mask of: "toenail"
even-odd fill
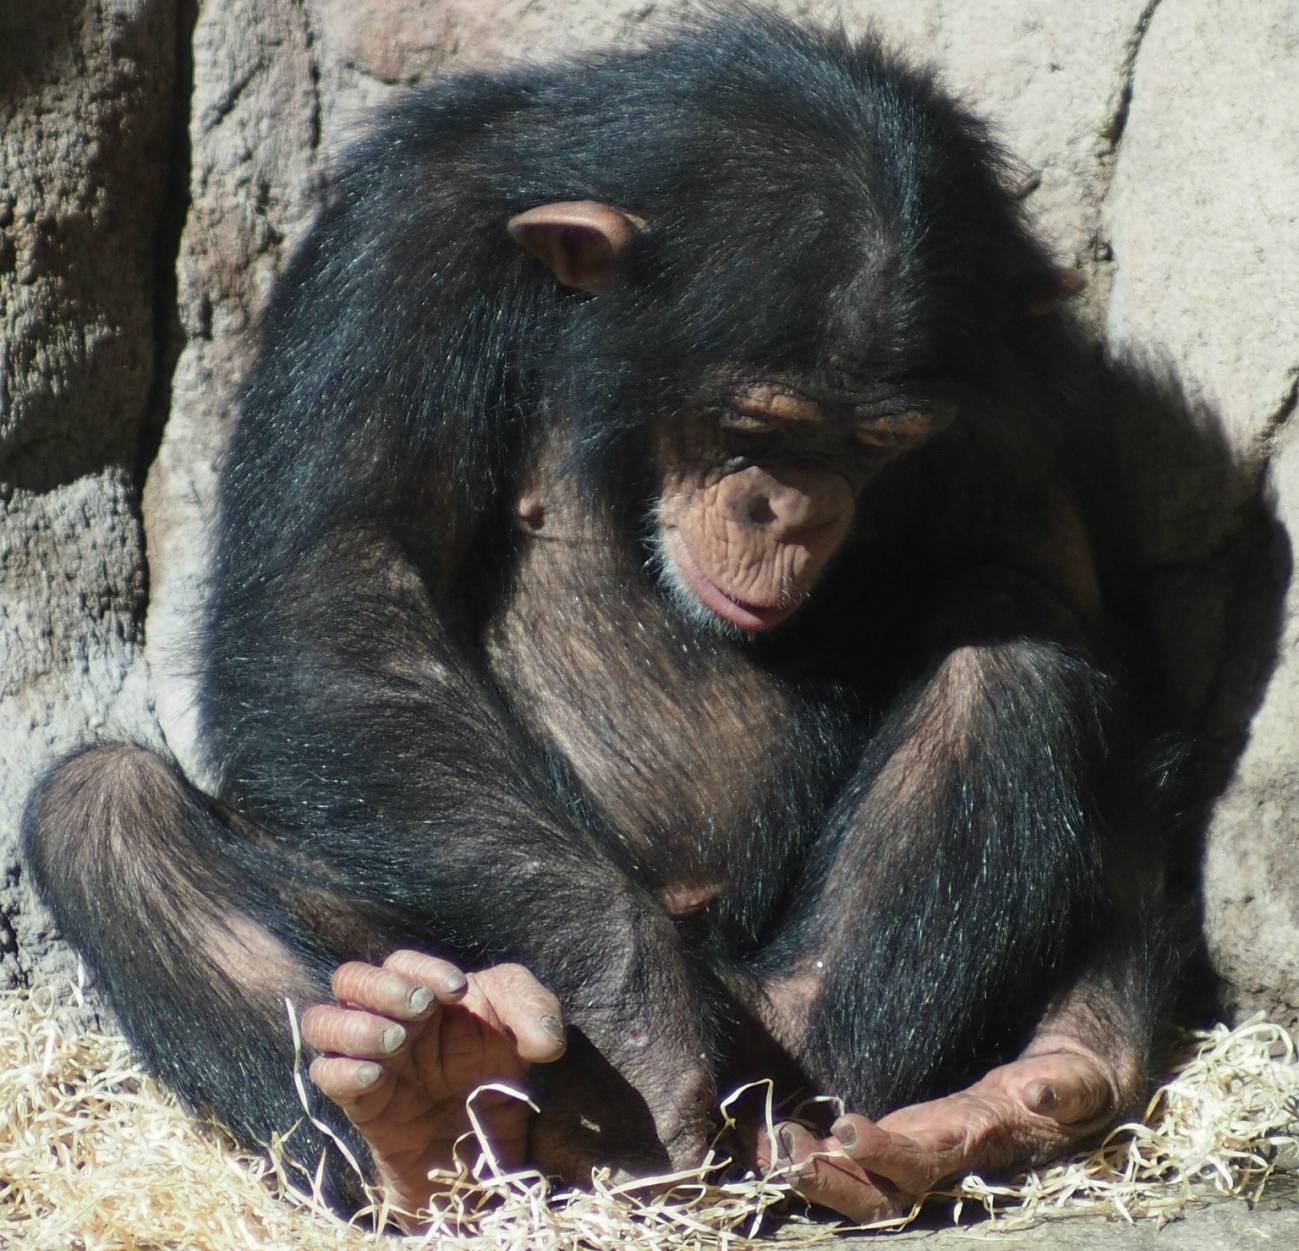
[[[1059,1102],[1058,1093],[1054,1087],[1045,1081],[1031,1083],[1026,1092],[1026,1102],[1030,1109],[1041,1114],[1047,1114],[1054,1110]]]
[[[417,987],[408,998],[408,1008],[415,1013],[422,1013],[427,1010],[434,999],[433,993],[425,987]]]
[[[383,1070],[378,1064],[370,1063],[362,1063],[355,1071],[354,1079],[357,1087],[362,1088],[367,1088],[375,1084],[381,1076]]]
[[[406,1030],[398,1024],[391,1024],[383,1030],[380,1041],[382,1049],[386,1052],[394,1052],[400,1048],[405,1041],[407,1036]]]
[[[566,1031],[562,1022],[556,1016],[546,1016],[541,1019],[541,1024],[546,1031],[559,1042],[566,1042]]]

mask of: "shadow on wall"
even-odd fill
[[[1153,650],[1146,668],[1161,688],[1150,693],[1172,716],[1171,732],[1189,747],[1174,785],[1182,819],[1174,833],[1171,889],[1193,919],[1191,933],[1204,936],[1201,865],[1214,806],[1231,780],[1249,740],[1251,720],[1261,704],[1280,657],[1285,597],[1294,564],[1290,540],[1265,491],[1262,462],[1234,448],[1218,412],[1188,394],[1171,362],[1130,358],[1107,361],[1103,379],[1116,434],[1127,525],[1139,549],[1126,557],[1131,571],[1130,606]],[[1195,954],[1189,1008],[1195,1018],[1220,1018],[1223,1012],[1221,991],[1203,948]]]
[[[75,73],[77,66],[78,39],[84,6],[81,0],[41,0],[39,4],[0,3],[0,102],[21,99],[43,84],[56,82]]]

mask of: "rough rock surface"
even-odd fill
[[[151,444],[150,412],[160,390],[155,365],[155,310],[166,289],[166,177],[173,111],[174,7],[168,0],[106,0],[91,10],[78,0],[47,0],[44,4],[0,6],[0,762],[0,980],[13,983],[66,961],[23,881],[15,845],[17,817],[38,766],[89,737],[114,732],[149,738],[153,723],[141,649],[146,580],[138,504],[138,473]]]
[[[1214,4],[1163,4],[1153,9],[1135,65],[1131,102],[1105,213],[1118,264],[1107,318],[1112,342],[1159,351],[1180,369],[1191,401],[1217,418],[1237,472],[1226,477],[1212,462],[1193,472],[1179,457],[1146,466],[1165,516],[1148,549],[1160,607],[1171,651],[1183,640],[1209,641],[1185,623],[1201,618],[1206,604],[1225,627],[1223,663],[1231,662],[1205,708],[1207,735],[1229,738],[1238,733],[1242,690],[1261,698],[1245,750],[1211,827],[1205,869],[1206,921],[1211,954],[1233,1008],[1264,1008],[1293,1023],[1299,1014],[1299,599],[1290,580],[1293,538],[1299,531],[1299,453],[1293,421],[1299,377],[1299,67],[1299,11],[1285,0],[1260,0],[1242,11]],[[1250,497],[1265,474],[1271,478],[1266,505],[1280,526],[1250,524]],[[1274,616],[1270,629],[1257,629],[1260,611]],[[1238,575],[1252,563],[1254,576],[1242,584]]]
[[[61,958],[18,870],[14,836],[23,799],[40,764],[81,740],[108,733],[166,740],[200,778],[184,675],[186,635],[202,577],[202,521],[211,505],[212,475],[261,300],[310,217],[334,156],[368,111],[433,74],[510,55],[539,55],[639,36],[680,4],[629,0],[185,0],[49,0],[0,6],[0,761],[0,980],[26,981]],[[1023,191],[1064,259],[1090,269],[1089,312],[1121,353],[1156,353],[1182,376],[1181,424],[1162,421],[1159,396],[1132,417],[1130,447],[1153,613],[1165,639],[1168,679],[1216,752],[1204,794],[1226,787],[1210,830],[1206,867],[1206,931],[1229,1006],[1299,1013],[1299,594],[1291,588],[1291,544],[1299,525],[1299,450],[1293,420],[1299,361],[1299,15],[1287,0],[1225,6],[1214,0],[1123,0],[1088,6],[1065,0],[848,0],[833,6],[787,0],[788,13],[842,13],[849,28],[877,25],[945,67],[946,80],[996,121],[1023,164]],[[139,501],[145,468],[146,572]]]

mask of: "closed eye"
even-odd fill
[[[723,430],[752,434],[771,434],[777,427],[777,422],[770,418],[758,416],[748,412],[737,410],[726,410],[722,415],[719,424]]]
[[[925,439],[951,422],[950,415],[924,411],[914,411],[905,413],[860,421],[854,426],[853,436],[857,442],[867,447],[899,450]]]

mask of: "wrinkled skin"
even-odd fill
[[[665,575],[687,612],[711,615],[728,626],[754,633],[771,629],[791,617],[808,598],[853,526],[857,500],[868,480],[896,455],[916,446],[941,425],[931,414],[909,413],[848,424],[806,398],[766,385],[739,388],[716,426],[702,423],[680,450],[668,445],[657,516],[661,557]]]
[[[310,1079],[347,1114],[370,1148],[379,1189],[413,1229],[420,1224],[411,1218],[430,1203],[429,1170],[450,1167],[457,1142],[472,1131],[465,1101],[478,1087],[493,1083],[523,1088],[530,1064],[555,1060],[566,1049],[560,1008],[554,997],[520,965],[501,965],[465,975],[446,960],[403,949],[390,955],[381,966],[352,961],[339,967],[331,980],[337,1004],[314,1006],[303,1015],[302,1030],[305,1042],[320,1053],[309,1068]],[[500,1161],[508,1167],[525,1161],[530,1114],[526,1103],[502,1092],[486,1091],[474,1100],[473,1108]]]
[[[1041,1038],[1023,1057],[991,1071],[974,1085],[951,1096],[899,1109],[875,1121],[850,1113],[835,1119],[829,1136],[820,1137],[800,1123],[778,1123],[776,1151],[763,1131],[755,1153],[761,1164],[786,1169],[797,1193],[861,1224],[903,1216],[920,1196],[970,1171],[994,1170],[1051,1159],[1105,1127],[1136,1093],[1136,1073],[1121,1078],[1114,1065],[1069,1037]]]

